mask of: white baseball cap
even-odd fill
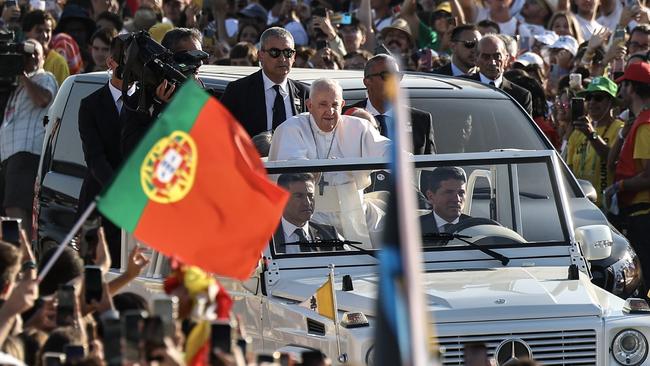
[[[564,49],[570,52],[574,57],[577,53],[578,49],[578,42],[574,37],[565,35],[560,37],[548,48],[555,49]]]
[[[542,34],[538,34],[533,36],[537,41],[546,45],[551,45],[558,40],[558,36],[555,32],[551,31],[546,31]]]
[[[524,66],[527,66],[531,64],[535,64],[541,66],[539,67],[544,67],[544,62],[541,56],[533,52],[526,52],[520,56],[514,61],[521,64]]]

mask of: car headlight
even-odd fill
[[[613,275],[614,281],[612,291],[615,294],[630,294],[638,286],[640,279],[640,268],[637,255],[632,256],[631,252],[626,252],[621,258],[610,267]]]
[[[641,332],[631,329],[627,329],[618,333],[614,338],[612,344],[612,354],[617,362],[622,365],[631,365],[629,366],[639,365],[646,359],[648,348],[648,344],[646,339]]]
[[[374,346],[371,346],[366,355],[366,364],[369,366],[374,366]]]

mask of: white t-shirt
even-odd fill
[[[577,14],[575,16],[581,28],[585,41],[589,40],[593,34],[595,32],[604,26],[594,20],[588,20],[584,18]]]

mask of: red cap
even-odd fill
[[[650,83],[650,63],[644,62],[640,62],[629,65],[625,70],[624,75],[614,80],[618,83],[627,80],[631,81],[635,81],[645,83]]]

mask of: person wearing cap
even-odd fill
[[[602,193],[613,181],[613,172],[607,169],[607,157],[610,150],[616,141],[618,133],[625,123],[621,120],[614,117],[613,111],[617,103],[617,96],[618,87],[613,81],[606,77],[594,77],[586,89],[576,95],[586,99],[586,109],[587,115],[575,121],[572,121],[574,129],[568,138],[566,163],[578,179],[589,180],[598,193],[596,205],[601,206],[602,200]]]
[[[396,60],[392,56],[381,54],[373,57],[365,64],[363,82],[366,88],[368,98],[348,107],[351,108],[355,107],[365,109],[373,115],[378,123],[380,135],[390,137],[391,124],[394,120],[393,109],[386,109],[386,89],[388,86],[387,80],[390,75],[400,75],[399,68]],[[414,108],[408,107],[412,125],[409,129],[411,132],[414,154],[430,154],[435,153],[434,135],[432,117],[430,113]]]
[[[471,24],[466,24],[454,28],[451,33],[451,47],[452,53],[451,60],[448,64],[433,70],[433,73],[452,76],[460,76],[476,72],[474,69],[476,66],[477,46],[478,42],[482,37],[476,26]]]
[[[629,107],[631,113],[637,117],[630,127],[622,130],[619,138],[623,140],[615,171],[614,183],[606,189],[605,196],[608,202],[612,202],[612,197],[616,195],[620,213],[626,222],[627,231],[626,235],[639,257],[643,270],[645,283],[650,283],[650,249],[650,236],[647,231],[650,224],[650,64],[646,62],[640,62],[628,66],[625,70],[623,76],[616,80],[620,86],[623,105]]]
[[[568,36],[561,36],[549,47],[550,51],[550,59],[551,69],[549,75],[550,83],[555,89],[560,78],[570,73],[574,64],[574,59],[578,50],[578,44],[575,38]]]
[[[302,84],[288,78],[295,59],[295,49],[292,34],[280,27],[273,27],[265,30],[261,37],[261,45],[258,56],[262,69],[248,76],[228,84],[221,98],[222,103],[244,127],[251,137],[265,131],[273,131],[287,119],[305,111],[305,102],[309,94],[308,89]]]
[[[380,34],[382,41],[385,46],[391,53],[395,57],[400,57],[404,65],[408,65],[409,59],[415,44],[410,28],[406,20],[398,18],[389,26],[383,28]]]
[[[523,109],[530,115],[532,115],[532,97],[529,91],[511,82],[503,76],[508,59],[508,55],[503,40],[497,35],[485,35],[479,42],[477,46],[478,54],[477,60],[478,72],[463,76],[469,79],[479,81],[484,84],[491,85],[504,91],[520,104]]]

